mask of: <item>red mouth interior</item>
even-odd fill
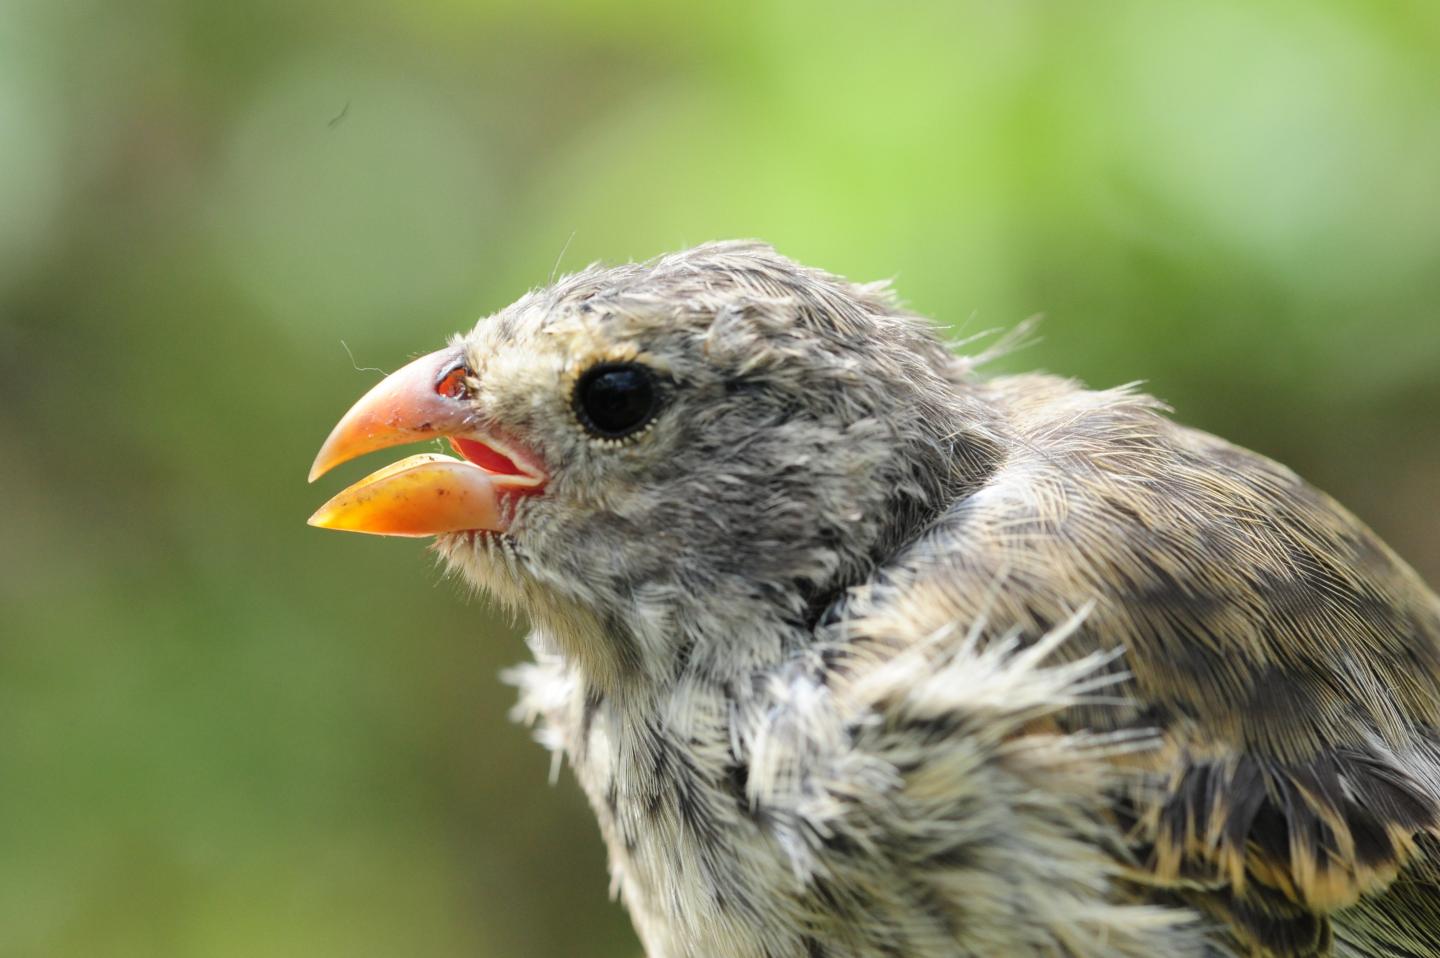
[[[448,437],[452,447],[464,458],[492,474],[507,475],[528,475],[509,458],[482,442],[460,437]]]

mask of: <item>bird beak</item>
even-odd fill
[[[546,476],[534,466],[532,458],[493,438],[475,432],[464,384],[470,373],[459,349],[449,348],[417,359],[380,382],[345,414],[320,449],[308,476],[311,483],[338,465],[366,453],[398,445],[447,437],[463,459],[436,454],[414,455],[375,472],[336,495],[309,518],[310,526],[383,535],[420,537],[460,531],[506,531],[509,519],[508,496],[538,492]]]

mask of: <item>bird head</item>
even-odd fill
[[[446,439],[459,458],[421,453],[382,469],[340,493],[311,517],[313,526],[383,534],[434,537],[437,551],[464,576],[532,619],[540,636],[605,684],[661,678],[684,666],[716,670],[759,666],[808,634],[825,608],[928,520],[992,449],[977,405],[966,398],[966,365],[947,351],[924,321],[902,312],[883,284],[860,285],[798,265],[760,244],[720,242],[640,264],[589,268],[525,297],[382,381],[341,419],[316,458],[311,479],[362,453],[418,441]]]

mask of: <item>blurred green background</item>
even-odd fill
[[[548,757],[504,717],[512,697],[495,672],[524,655],[516,628],[441,574],[422,544],[318,532],[302,521],[322,499],[375,462],[307,488],[304,471],[332,422],[377,376],[560,271],[728,236],[764,237],[792,256],[861,279],[894,277],[909,303],[963,335],[1045,313],[1041,343],[1003,361],[1002,369],[1043,367],[1105,386],[1142,378],[1186,420],[1283,459],[1349,504],[1430,579],[1440,578],[1440,8],[1433,0],[950,3],[282,2],[3,0],[0,4],[0,484],[0,956],[632,956],[639,953],[623,913],[608,901],[601,846],[572,780],[547,787]]]

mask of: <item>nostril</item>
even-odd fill
[[[462,363],[451,368],[442,374],[435,387],[436,393],[447,398],[456,399],[462,398],[468,394],[469,389],[467,381],[472,374],[468,367]]]

